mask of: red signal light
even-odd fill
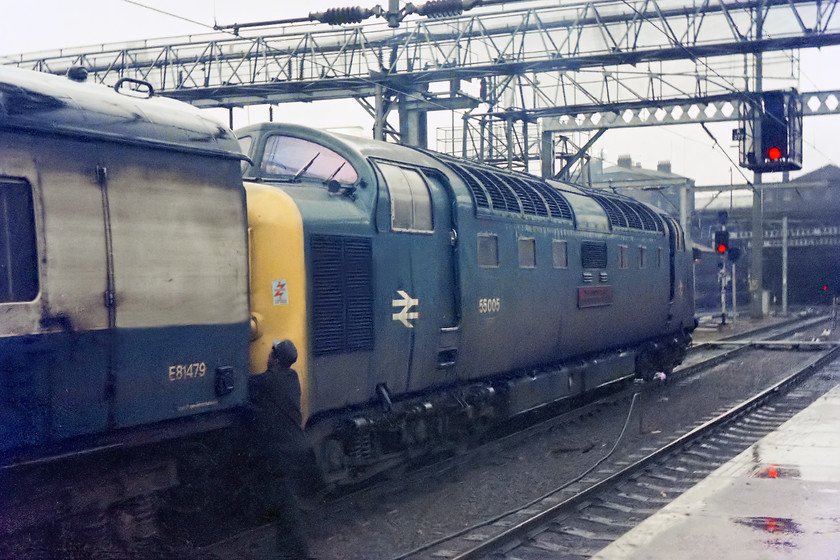
[[[767,151],[767,156],[770,160],[775,161],[779,160],[781,158],[782,154],[781,150],[775,146],[771,146]]]
[[[827,291],[827,285],[824,285],[822,288],[823,291]]]
[[[720,253],[725,253],[727,249],[726,245],[721,244],[717,246],[717,252]]]

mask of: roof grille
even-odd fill
[[[558,189],[529,175],[500,170],[489,166],[466,161],[442,154],[432,154],[441,160],[466,183],[472,195],[476,207],[496,213],[512,214],[556,218],[566,220],[573,220],[574,216],[571,206]]]

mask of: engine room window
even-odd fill
[[[28,184],[22,181],[10,181],[0,179],[0,303],[32,301],[37,295],[39,289],[38,278],[38,263],[32,191]]]
[[[335,180],[342,184],[352,185],[358,180],[357,172],[345,158],[331,149],[311,141],[295,137],[280,135],[273,135],[267,140],[261,162],[261,174],[268,177],[291,178],[299,174],[299,178],[307,178],[319,180]]]
[[[519,268],[536,268],[535,245],[535,238],[520,238],[518,242]]]
[[[399,231],[422,232],[433,232],[432,204],[429,187],[423,175],[416,170],[400,166],[380,162],[378,165],[384,176],[390,196],[391,204],[392,229]]]
[[[492,234],[480,234],[478,237],[478,263],[481,268],[495,268],[499,267],[498,237]]]
[[[628,247],[624,245],[619,245],[618,257],[618,261],[619,269],[629,269],[628,252]]]
[[[552,244],[553,266],[556,269],[564,269],[568,268],[568,259],[567,242],[565,241],[554,240]]]
[[[642,269],[647,268],[647,248],[643,246],[639,246],[639,267]]]
[[[663,268],[664,266],[663,250],[660,246],[658,249],[657,247],[657,264],[658,268]]]

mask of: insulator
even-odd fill
[[[359,23],[373,15],[371,10],[356,6],[358,7],[353,7],[331,8],[321,13],[312,14],[310,17],[324,23],[331,25],[338,25]]]
[[[418,13],[430,18],[440,18],[457,16],[462,14],[464,10],[463,0],[430,0],[418,9]]]
[[[398,57],[398,46],[394,44],[391,48],[389,59],[389,63],[388,70],[395,70]]]

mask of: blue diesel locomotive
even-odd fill
[[[289,339],[304,351],[296,367],[301,378],[307,430],[327,480],[349,479],[401,460],[406,452],[428,448],[535,408],[609,383],[670,370],[683,359],[694,326],[691,254],[678,221],[630,198],[540,179],[418,149],[289,125],[269,123],[244,128],[236,132],[251,162],[244,170],[251,244],[252,372],[263,369],[272,340]]]

